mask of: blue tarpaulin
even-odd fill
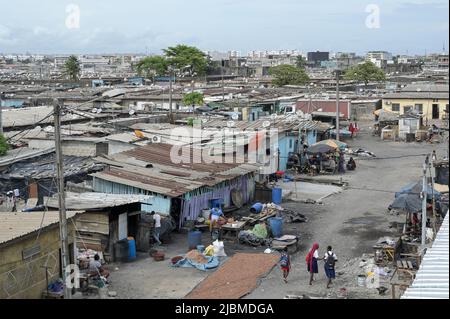
[[[209,261],[205,264],[201,264],[194,261],[190,259],[185,258],[177,262],[177,263],[171,266],[175,267],[186,267],[184,268],[192,267],[196,268],[200,270],[205,271],[209,269],[217,268],[219,265],[219,261],[218,257],[205,256],[205,258]]]
[[[422,181],[418,181],[407,185],[403,187],[400,191],[395,194],[395,198],[398,198],[400,195],[405,194],[415,194],[420,195],[422,191]],[[433,190],[431,186],[427,184],[427,197],[430,201],[431,200],[433,196]],[[439,199],[441,195],[438,191],[434,190],[434,195],[436,200],[438,200]]]

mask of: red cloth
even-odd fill
[[[355,132],[355,128],[353,124],[354,123],[350,123],[349,130],[352,134]]]
[[[313,260],[313,256],[315,252],[319,247],[319,244],[315,242],[312,248],[309,252],[306,257],[306,263],[310,265],[310,269],[313,269],[312,264]]]

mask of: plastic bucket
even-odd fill
[[[131,261],[132,261],[136,259],[136,243],[134,238],[132,237],[128,237],[128,247],[129,245],[128,260]]]
[[[272,189],[272,202],[275,204],[280,205],[282,202],[282,189],[280,188],[276,188]]]
[[[189,249],[197,249],[197,246],[201,245],[201,241],[202,233],[199,231],[192,231],[188,233],[188,241]]]
[[[358,286],[361,287],[365,287],[366,281],[366,276],[364,275],[359,275],[357,279]]]
[[[197,251],[201,253],[203,253],[205,249],[205,246],[203,245],[198,245],[197,247]]]
[[[257,214],[261,213],[261,212],[263,208],[263,204],[261,203],[255,203],[250,209],[251,212],[255,214]]]
[[[269,221],[273,237],[275,238],[279,238],[283,236],[283,219],[279,217],[273,217],[275,218],[270,218]]]

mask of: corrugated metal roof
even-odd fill
[[[304,130],[326,130],[332,126],[325,123],[318,121],[314,121],[302,119],[295,115],[290,116],[285,116],[279,117],[275,120],[271,119],[270,117],[258,119],[258,120],[250,122],[244,121],[235,121],[235,126],[232,128],[247,131],[264,129],[264,124],[266,122],[270,123],[270,126],[266,128],[268,130],[273,129],[277,129],[281,132],[292,131],[297,133],[299,129]],[[226,128],[229,122],[225,120],[213,120],[202,124],[203,128]]]
[[[405,292],[401,298],[404,299],[449,299],[449,212],[443,222],[434,242],[431,248],[427,250],[417,273],[414,281],[410,287]]]
[[[170,160],[171,156],[171,151],[174,145],[166,144],[151,144],[132,150],[121,153],[123,154],[132,157],[149,164],[157,164],[175,167],[179,167],[196,171],[200,171],[214,173],[219,173],[239,166],[239,164],[217,163],[194,163],[193,154],[190,147],[187,152],[181,154],[180,159],[182,159],[182,163],[175,163]],[[185,154],[189,154],[191,156],[182,156]]]
[[[22,212],[10,213],[0,213],[0,244],[3,244],[14,239],[27,235],[40,229],[42,221],[42,228],[59,223],[59,212],[50,211],[48,212],[38,212],[26,213]],[[72,211],[67,213],[67,218],[71,218],[78,214],[82,213],[82,211]]]
[[[161,178],[161,175],[146,175],[141,173],[137,173],[122,169],[112,168],[110,170],[106,170],[102,172],[93,174],[91,175],[100,179],[120,184],[127,185],[152,192],[173,197],[177,197],[195,189],[199,188],[205,184],[183,180],[179,178],[172,180]]]
[[[93,209],[115,207],[130,204],[136,203],[140,203],[148,201],[152,196],[139,195],[111,194],[92,192],[78,193],[66,192],[66,208],[69,209],[79,210],[82,209],[84,210]],[[44,201],[47,207],[59,208],[58,197],[44,197]]]

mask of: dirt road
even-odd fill
[[[419,154],[431,153],[435,149],[440,157],[447,155],[446,144],[438,144],[391,142],[384,142],[368,133],[368,126],[363,126],[364,131],[355,139],[348,144],[353,148],[360,147],[375,153],[376,159],[357,159],[357,170],[353,172],[348,172],[341,177],[349,181],[349,187],[341,193],[325,199],[322,206],[293,203],[284,203],[283,207],[301,210],[310,220],[308,224],[299,224],[302,241],[302,247],[300,252],[293,257],[293,270],[288,284],[282,283],[280,270],[275,268],[247,298],[283,298],[287,295],[306,295],[316,297],[336,297],[341,288],[346,288],[349,294],[349,298],[379,298],[377,291],[358,288],[355,271],[358,267],[359,259],[363,253],[371,253],[373,244],[381,237],[395,233],[395,229],[389,229],[389,223],[395,221],[403,221],[404,216],[393,216],[387,213],[387,208],[394,198],[394,193],[399,190],[402,186],[420,179],[422,166],[425,156]],[[320,244],[320,253],[324,254],[327,245],[332,245],[339,260],[337,267],[338,276],[332,289],[326,289],[326,281],[323,269],[323,263],[319,263],[319,276],[312,286],[308,286],[309,276],[306,270],[305,259],[307,252],[315,241]]]

